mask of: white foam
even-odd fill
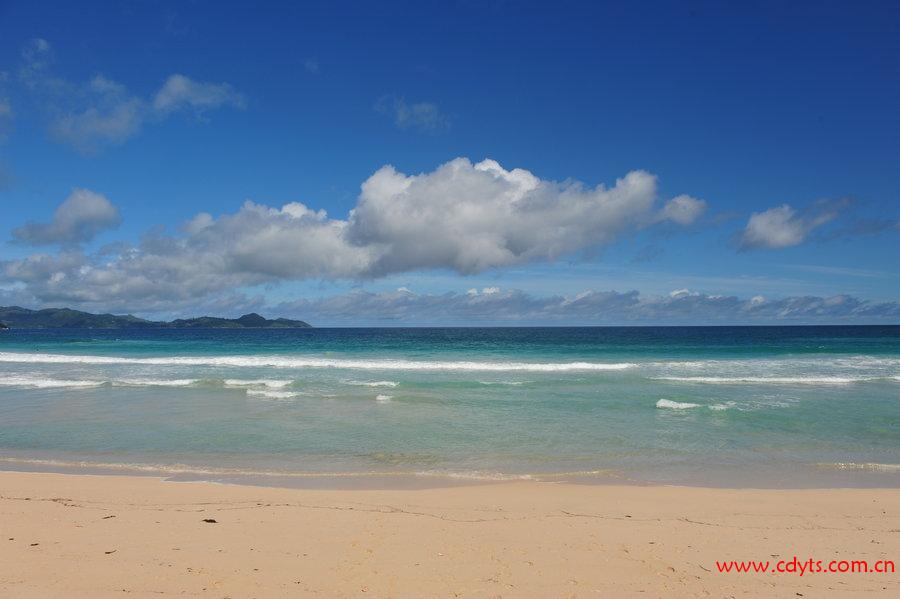
[[[21,376],[7,376],[0,379],[0,386],[40,388],[82,388],[109,385],[116,387],[187,387],[202,384],[205,379],[167,379],[129,378],[106,380],[68,380]],[[205,381],[210,384],[243,389],[249,387],[262,387],[278,389],[291,385],[293,381],[287,380],[250,379],[251,380],[229,379],[221,382],[215,380]]]
[[[298,393],[265,389],[247,389],[246,395],[263,397],[271,399],[287,399],[297,397]]]
[[[696,377],[664,376],[662,377],[654,377],[655,380],[662,380],[680,382],[712,384],[767,384],[790,385],[799,384],[822,385],[844,385],[871,380],[878,380],[877,377],[861,378],[822,376],[796,377],[759,377],[755,376],[735,377],[708,377],[700,376]]]
[[[193,366],[271,367],[278,368],[328,368],[374,370],[482,371],[524,371],[547,372],[570,371],[617,371],[635,367],[633,363],[572,362],[562,363],[488,362],[460,361],[416,361],[397,359],[348,359],[278,356],[177,356],[138,358],[102,356],[32,353],[0,352],[0,362],[23,363],[80,364],[108,365],[121,364]]]
[[[790,367],[803,368],[828,366],[845,369],[858,370],[884,369],[895,370],[900,367],[900,358],[861,355],[851,356],[825,356],[819,355],[808,357],[757,358],[694,360],[655,362],[647,362],[648,365],[667,368],[677,368],[697,370],[716,370],[732,368],[738,366],[744,367],[748,366],[765,370],[770,370],[774,368]]]
[[[426,470],[416,472],[415,475],[421,477],[428,477],[480,481],[524,481],[537,480],[539,475],[527,474],[507,474],[499,472],[481,471],[477,470],[459,471]],[[583,473],[564,473],[552,476],[577,475],[589,476],[593,472]]]
[[[700,404],[685,402],[678,402],[665,399],[660,399],[656,404],[656,408],[662,409],[666,409],[683,410],[688,409],[695,408],[700,406]]]
[[[393,381],[348,381],[347,383],[351,385],[355,385],[373,387],[397,387],[400,383]]]
[[[842,462],[837,463],[829,463],[817,464],[817,466],[824,469],[839,470],[859,470],[879,472],[900,472],[900,464],[866,463]]]
[[[198,379],[123,379],[111,381],[112,386],[150,386],[173,387],[181,387],[190,386],[198,383]]]
[[[284,388],[292,384],[292,380],[253,379],[246,380],[240,379],[226,379],[223,382],[226,387],[237,387],[241,388],[255,386],[261,386],[276,389]]]
[[[147,473],[167,476],[176,475],[272,477],[277,478],[340,478],[415,477],[494,481],[554,479],[577,476],[612,476],[616,472],[609,470],[595,470],[538,474],[517,474],[477,470],[459,471],[428,470],[415,472],[399,471],[298,471],[267,469],[230,468],[226,467],[204,466],[177,463],[163,464],[141,463],[116,463],[67,460],[19,458],[0,456],[0,463],[34,466],[51,469],[65,468],[89,469]]]
[[[376,396],[376,402],[381,403],[390,403],[393,398],[394,397],[390,395],[386,395],[380,394]]]
[[[104,385],[106,381],[86,380],[68,380],[50,379],[34,377],[11,377],[7,376],[0,379],[0,386],[22,387],[35,388],[79,388],[96,387]]]

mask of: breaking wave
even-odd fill
[[[678,402],[665,399],[659,399],[656,404],[656,408],[663,409],[685,410],[700,407],[700,404],[685,402]]]
[[[417,361],[398,359],[349,359],[279,356],[179,356],[134,358],[124,357],[34,353],[0,352],[0,362],[13,363],[74,364],[103,365],[127,364],[142,365],[258,367],[289,368],[325,368],[375,370],[449,371],[523,371],[546,372],[573,371],[615,371],[624,370],[637,366],[631,363],[569,362],[562,363],[544,362],[531,363],[525,362],[428,361]]]
[[[246,392],[248,396],[256,396],[271,399],[288,399],[296,397],[301,394],[295,392],[266,389],[247,389]]]
[[[692,383],[715,384],[762,384],[785,385],[847,385],[856,383],[883,380],[889,380],[900,381],[900,377],[849,377],[827,376],[785,377],[768,377],[754,376],[732,377],[702,376],[661,376],[652,378],[659,380]]]

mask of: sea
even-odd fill
[[[757,326],[753,327],[425,328],[38,330],[11,329],[0,333],[0,469],[154,475],[175,481],[198,480],[291,486],[430,486],[517,480],[742,487],[900,487],[900,326]]]

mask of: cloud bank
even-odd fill
[[[358,202],[346,219],[334,219],[297,202],[274,208],[247,201],[238,211],[216,217],[206,213],[197,214],[176,236],[150,231],[137,245],[119,244],[91,254],[72,248],[57,254],[35,254],[22,259],[0,262],[2,278],[25,289],[41,302],[91,303],[120,302],[140,306],[202,298],[231,289],[288,280],[319,279],[365,280],[398,273],[430,269],[448,269],[465,275],[531,262],[549,262],[614,243],[617,238],[663,222],[685,225],[700,217],[706,203],[684,195],[663,203],[658,199],[656,177],[644,171],[631,171],[610,187],[543,180],[524,169],[507,170],[491,159],[475,164],[461,157],[420,175],[406,175],[387,165],[363,182]],[[20,240],[35,243],[84,241],[115,222],[106,198],[81,189],[61,206],[51,224],[30,223],[14,233]]]
[[[124,85],[98,74],[86,82],[72,82],[54,75],[51,68],[54,58],[52,47],[46,40],[38,38],[30,41],[22,51],[22,65],[18,73],[22,83],[40,99],[49,116],[49,131],[52,137],[85,153],[93,153],[107,146],[120,144],[137,134],[147,122],[159,122],[178,112],[189,112],[202,116],[206,111],[225,106],[244,108],[244,97],[226,83],[208,83],[195,81],[184,75],[176,74],[169,76],[157,92],[146,98],[133,94]]]
[[[574,296],[539,297],[516,290],[503,290],[491,286],[480,291],[472,289],[466,293],[418,294],[404,288],[388,293],[357,292],[320,299],[303,299],[269,308],[277,312],[304,318],[316,323],[345,324],[355,323],[392,324],[514,324],[518,323],[557,324],[713,324],[736,323],[756,324],[849,323],[896,323],[900,317],[900,305],[896,302],[870,302],[844,294],[827,297],[805,296],[770,299],[759,296],[748,298],[697,293],[679,289],[665,296],[646,296],[634,291],[587,291]]]

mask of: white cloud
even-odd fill
[[[448,130],[451,126],[451,120],[449,116],[442,112],[436,104],[428,102],[407,103],[404,98],[393,96],[384,96],[377,102],[375,107],[377,111],[392,118],[396,126],[401,129],[412,129],[425,133],[436,133]]]
[[[71,244],[89,241],[100,232],[118,226],[121,220],[118,208],[102,195],[86,189],[75,189],[56,210],[51,221],[47,223],[30,222],[19,228],[13,230],[13,236],[20,241],[31,245],[60,244]],[[63,270],[58,272],[64,274]]]
[[[50,68],[53,60],[52,48],[46,40],[34,39],[28,43],[22,53],[23,65],[19,72],[22,82],[35,93],[48,113],[50,134],[57,140],[72,146],[82,152],[93,153],[107,146],[120,144],[137,134],[145,124],[164,119],[177,112],[189,110],[201,115],[208,110],[225,106],[243,108],[245,99],[228,84],[199,82],[179,74],[170,75],[158,91],[148,99],[130,92],[123,84],[98,74],[85,83],[67,81],[53,75]]]
[[[83,99],[79,108],[58,114],[51,120],[50,131],[54,138],[84,151],[92,151],[103,145],[113,145],[121,143],[137,133],[141,128],[146,116],[144,103],[139,99],[130,95],[123,86],[100,76],[96,76],[79,92]]]
[[[696,221],[706,210],[706,202],[687,195],[679,195],[666,203],[660,215],[663,220],[668,220],[681,225],[689,225]]]
[[[590,189],[577,182],[562,183],[543,180],[524,169],[505,170],[492,159],[473,164],[464,157],[447,163],[429,173],[407,176],[388,166],[379,170],[363,184],[359,203],[350,216],[347,233],[351,243],[372,247],[376,252],[368,274],[377,275],[427,268],[450,268],[464,274],[533,261],[553,261],[566,254],[610,244],[619,236],[646,227],[658,220],[656,177],[643,171],[632,171],[609,188],[601,185]]]
[[[357,205],[346,219],[333,219],[298,202],[274,208],[247,201],[237,212],[216,217],[202,212],[183,226],[179,235],[147,234],[139,244],[116,246],[94,256],[74,253],[0,263],[8,280],[25,285],[37,298],[76,302],[174,302],[203,297],[240,287],[299,279],[362,279],[425,269],[447,269],[466,274],[532,262],[548,262],[613,243],[615,239],[659,222],[666,209],[659,207],[655,177],[643,171],[632,171],[609,188],[601,185],[591,188],[577,182],[560,183],[541,179],[524,169],[507,170],[491,159],[475,164],[462,157],[419,175],[406,175],[387,165],[364,182]],[[23,240],[55,239],[72,242],[88,238],[87,230],[51,225],[28,224],[16,234]],[[486,287],[480,296],[494,295],[495,290]]]
[[[243,108],[245,103],[243,96],[236,92],[231,85],[224,83],[217,84],[197,82],[181,74],[173,74],[166,81],[162,87],[156,94],[153,101],[153,110],[161,114],[166,114],[175,110],[189,108],[199,111],[225,106]]]
[[[744,248],[761,248],[776,249],[797,246],[805,241],[810,232],[836,218],[837,210],[829,210],[806,216],[799,215],[788,203],[765,211],[752,214],[740,239],[740,245]]]

